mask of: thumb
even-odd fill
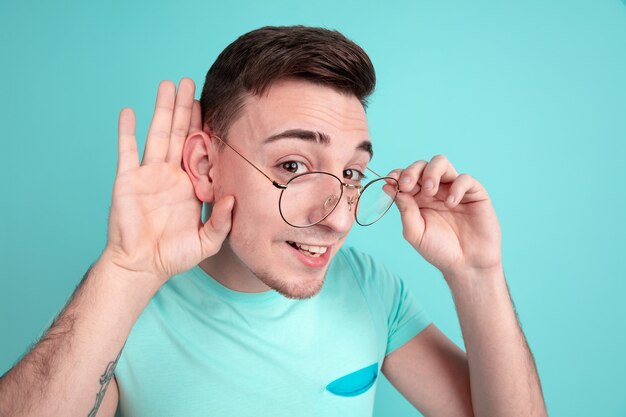
[[[395,203],[400,213],[403,227],[403,236],[409,243],[417,249],[420,245],[425,228],[425,223],[416,200],[411,194],[400,192],[396,195]]]
[[[228,234],[231,228],[231,215],[235,200],[233,196],[224,196],[213,205],[210,218],[207,220],[199,231],[199,235],[202,249],[202,258],[210,257],[219,251],[224,240]]]

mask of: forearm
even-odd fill
[[[101,260],[92,267],[68,304],[36,346],[0,379],[0,416],[39,416],[48,415],[81,416],[94,415],[110,381],[118,357],[135,321],[157,288],[147,288],[139,277],[129,278],[123,270],[118,269]]]
[[[497,271],[467,276],[446,276],[453,294],[461,326],[469,364],[471,393],[475,416],[545,416],[546,412],[540,383],[533,358],[516,316],[508,290],[503,271],[499,268]]]

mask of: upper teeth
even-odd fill
[[[303,250],[306,250],[312,253],[316,253],[323,254],[327,251],[328,247],[313,246],[300,243],[296,242],[289,242],[294,244],[299,248]]]

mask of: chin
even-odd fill
[[[260,273],[262,274],[256,274],[259,279],[268,286],[282,295],[287,298],[294,299],[308,299],[313,297],[319,293],[322,288],[325,278],[325,272],[321,277],[317,276],[313,278],[309,277],[308,278],[300,277],[293,280],[287,280],[278,278],[274,275]]]

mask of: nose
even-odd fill
[[[356,189],[345,188],[342,197],[332,212],[322,221],[320,223],[340,233],[345,233],[350,230],[355,220],[355,215],[356,205],[358,198],[358,193]]]
[[[346,198],[348,205],[348,210],[351,211],[354,206],[356,211],[356,203],[358,199],[358,195],[354,194],[356,195],[348,196],[346,196]]]

